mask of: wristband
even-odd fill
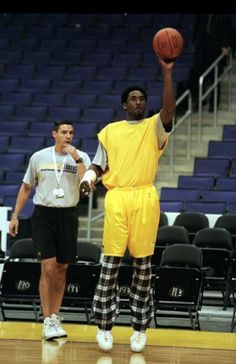
[[[83,160],[80,156],[75,162],[76,164],[81,163],[83,163]]]
[[[86,171],[80,183],[85,182],[83,181],[87,181],[90,185],[92,183],[90,182],[95,182],[97,178],[97,176],[94,170],[89,169],[89,170]]]

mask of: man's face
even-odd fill
[[[143,119],[146,108],[146,102],[145,97],[140,91],[136,90],[130,92],[128,98],[127,97],[127,102],[123,104],[123,108],[127,111],[129,120],[138,120]]]
[[[60,124],[58,131],[53,131],[53,134],[52,134],[55,140],[55,144],[62,147],[68,144],[71,144],[73,138],[74,132],[73,125],[63,124],[61,126]]]

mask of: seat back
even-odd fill
[[[80,241],[78,242],[77,243],[77,247],[78,255],[77,262],[83,262],[89,264],[96,264],[100,262],[101,256],[101,247],[95,243],[86,241]]]
[[[209,227],[209,222],[208,218],[205,214],[198,212],[181,212],[175,219],[173,225],[176,226],[182,226],[186,228],[189,234],[190,240],[192,242],[195,235],[197,231],[204,228]]]

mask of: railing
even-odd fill
[[[231,78],[232,66],[232,52],[230,51],[228,56],[227,56],[222,53],[200,77],[199,80],[199,87],[198,110],[198,126],[199,124],[198,133],[198,139],[200,143],[202,135],[202,110],[203,102],[214,89],[214,109],[213,107],[214,115],[214,128],[218,124],[216,123],[217,117],[217,104],[218,90],[217,86],[221,81],[224,78],[228,75],[228,112],[231,108],[232,86]],[[206,77],[211,71],[212,73],[214,69],[214,81],[212,85],[203,93],[203,84]],[[224,69],[224,70],[220,76],[218,76],[218,66],[221,60],[226,57],[227,57],[228,65]]]

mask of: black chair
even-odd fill
[[[204,292],[204,296],[210,295],[210,291],[220,291],[222,295],[223,299],[223,306],[225,310],[227,306],[228,297],[229,293],[229,279],[231,259],[232,249],[232,241],[230,233],[226,229],[222,228],[213,227],[211,228],[205,228],[199,231],[194,238],[193,243],[195,245],[201,249],[203,253],[203,266],[206,271],[205,283]],[[215,296],[215,299],[219,299],[219,297]],[[214,299],[214,297],[210,297],[210,299]]]
[[[166,225],[165,226],[161,226],[158,230],[154,253],[152,257],[152,264],[159,266],[163,252],[167,246],[172,245],[177,243],[184,244],[190,244],[190,242],[188,232],[186,228],[182,226]]]
[[[170,326],[170,318],[174,319],[174,327],[179,326],[184,327],[182,324],[184,318],[190,319],[191,328],[200,330],[199,311],[201,310],[204,284],[204,273],[201,268],[203,255],[201,249],[191,244],[173,244],[175,245],[168,246],[163,253],[161,260],[160,265],[156,270],[156,274],[154,292],[155,314],[154,319],[156,327],[165,326],[163,327]],[[158,321],[158,317],[163,318],[168,317],[168,324],[161,325]],[[176,319],[181,318],[181,325],[178,324]]]
[[[69,265],[67,273],[67,277],[65,290],[63,299],[62,303],[61,312],[66,312],[77,313],[75,314],[81,313],[85,314],[86,322],[88,324],[90,324],[92,319],[92,303],[95,290],[98,281],[101,268],[101,264],[93,264],[95,265],[75,263]]]
[[[159,227],[168,225],[169,224],[168,217],[165,213],[166,212],[161,211],[160,216]]]
[[[232,214],[224,214],[220,216],[219,216],[214,225],[214,227],[223,228],[227,229],[230,233],[232,238],[233,247],[236,248],[236,214]]]
[[[100,262],[101,256],[102,251],[100,246],[95,243],[87,241],[78,241],[77,244],[77,248],[78,254],[77,259],[77,263],[92,264],[97,264]]]
[[[16,317],[16,312],[21,311],[30,311],[33,309],[35,321],[39,321],[40,302],[38,289],[40,274],[40,263],[38,259],[37,253],[34,247],[32,239],[21,239],[14,242],[11,249],[9,257],[5,259],[0,287],[0,305],[2,316],[4,321],[8,319],[21,320],[26,320],[22,316]],[[15,311],[14,316],[5,314],[9,311],[11,312]]]
[[[209,222],[208,218],[205,214],[198,212],[183,212],[179,214],[178,214],[174,221],[173,225],[176,226],[182,226],[186,228],[189,234],[190,242],[192,242],[197,232],[201,229],[209,227]]]

